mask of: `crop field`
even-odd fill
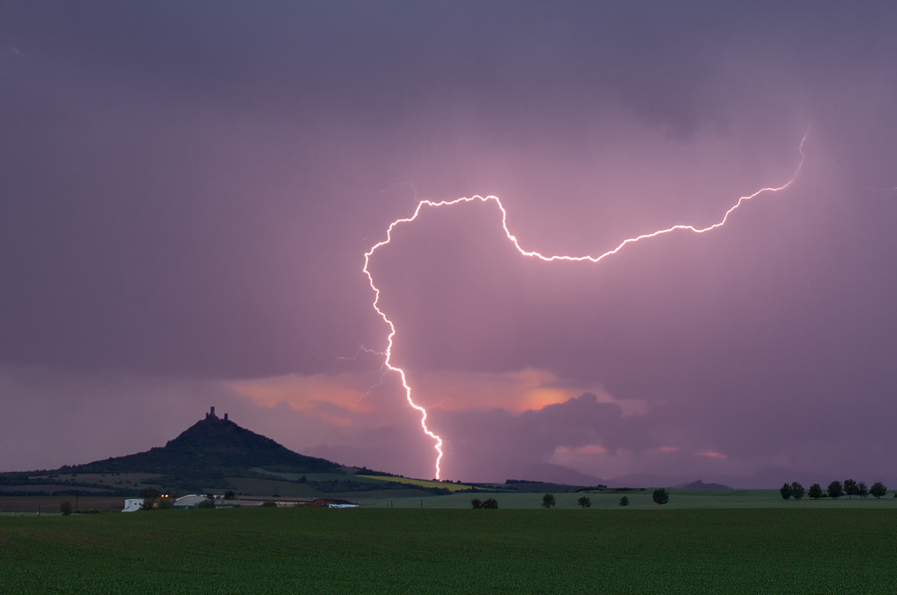
[[[799,501],[782,499],[778,490],[737,490],[669,489],[670,499],[664,509],[683,509],[776,508],[799,509],[828,509],[832,508],[889,509],[897,511],[897,500],[891,492],[879,500],[869,496],[865,499],[842,497],[837,499],[825,498],[814,500],[805,497]],[[389,499],[377,498],[353,498],[365,507],[386,508],[413,508],[468,509],[473,498],[493,498],[497,500],[500,509],[537,509],[541,507],[542,493],[498,493],[484,492],[467,492],[426,498],[414,497]],[[601,491],[587,492],[555,493],[556,509],[579,509],[578,499],[584,496],[589,498],[592,509],[617,509],[621,498],[625,496],[630,501],[628,509],[655,509],[659,506],[652,501],[652,489],[634,489],[625,491],[612,489]]]
[[[473,486],[462,484],[457,484],[449,482],[430,480],[424,480],[393,476],[383,476],[361,475],[356,476],[380,481],[401,483],[429,488],[438,488],[447,489],[452,492],[469,489]]]
[[[798,509],[656,509],[501,510],[255,509],[165,511],[40,518],[0,518],[0,570],[4,594],[35,593],[462,593],[757,593],[890,592],[897,583],[897,558],[892,551],[897,525],[897,510],[888,508]]]

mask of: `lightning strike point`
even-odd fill
[[[764,187],[749,195],[739,197],[735,204],[726,211],[719,222],[701,228],[686,224],[679,224],[624,240],[614,248],[597,256],[545,255],[537,251],[523,249],[517,237],[509,229],[507,223],[507,212],[499,197],[491,195],[485,197],[478,195],[441,201],[419,200],[412,216],[393,221],[387,228],[386,239],[373,245],[364,255],[364,266],[362,270],[367,277],[374,295],[373,308],[388,326],[387,347],[381,354],[385,356],[384,365],[387,370],[398,374],[405,392],[405,396],[409,405],[421,414],[420,422],[423,432],[433,440],[436,453],[435,470],[435,478],[439,481],[441,473],[441,464],[444,454],[442,447],[444,443],[441,437],[430,430],[427,424],[428,415],[426,409],[415,402],[412,397],[412,388],[408,383],[405,371],[391,363],[392,350],[396,331],[395,325],[379,307],[381,292],[376,285],[369,269],[370,259],[377,250],[392,241],[392,232],[397,226],[415,221],[418,217],[423,207],[445,207],[477,201],[485,202],[494,202],[501,213],[502,227],[507,238],[523,256],[542,260],[547,262],[558,261],[585,262],[597,263],[612,255],[616,254],[629,245],[642,240],[653,238],[681,230],[701,234],[720,228],[726,224],[730,215],[744,203],[764,193],[773,193],[783,191],[794,183],[803,165],[805,157],[803,149],[809,133],[807,130],[802,139],[798,149],[800,156],[798,164],[791,178],[784,185],[773,187]]]

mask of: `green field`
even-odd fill
[[[3,593],[535,593],[759,593],[892,592],[897,580],[897,559],[891,551],[897,528],[897,511],[889,507],[814,508],[803,506],[790,509],[724,509],[493,510],[257,509],[164,511],[40,518],[0,518],[0,574]]]
[[[817,500],[806,498],[799,501],[782,499],[778,490],[732,490],[669,489],[670,501],[663,508],[673,509],[786,508],[791,509],[837,509],[848,508],[897,510],[897,499],[890,494],[879,500],[869,497],[865,499],[842,497],[838,499],[825,498]],[[393,508],[468,509],[472,498],[484,499],[491,497],[498,501],[500,509],[537,509],[541,507],[543,493],[496,493],[483,491],[459,493],[445,496],[396,498],[352,498],[364,507]],[[630,502],[629,509],[655,509],[659,506],[652,501],[652,489],[623,491],[610,489],[602,491],[586,492],[555,493],[557,509],[579,509],[578,499],[584,495],[591,500],[591,509],[618,509],[621,497],[626,496]]]

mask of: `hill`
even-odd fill
[[[77,465],[68,465],[55,470],[18,473],[0,473],[0,491],[8,496],[32,494],[58,495],[81,494],[135,496],[145,487],[153,487],[166,493],[207,492],[223,493],[229,489],[244,495],[298,498],[347,497],[395,498],[432,496],[470,490],[508,493],[531,492],[572,492],[584,485],[598,486],[605,481],[558,465],[531,465],[515,468],[515,476],[526,480],[508,480],[500,484],[461,485],[452,483],[414,480],[363,468],[346,467],[326,459],[303,455],[290,450],[273,440],[240,426],[225,415],[220,419],[213,408],[206,415],[164,446],[133,454]]]
[[[153,487],[169,493],[234,491],[243,495],[292,497],[297,498],[344,497],[351,493],[352,497],[418,497],[449,493],[449,488],[436,485],[406,485],[387,474],[371,470],[346,467],[326,459],[307,456],[292,451],[271,439],[239,426],[225,415],[223,419],[216,415],[213,407],[207,415],[161,447],[155,447],[143,452],[77,465],[64,466],[56,470],[0,474],[0,489],[4,495],[58,495],[81,494],[133,496],[146,487]]]
[[[223,418],[219,418],[212,407],[205,417],[168,442],[164,447],[155,447],[143,452],[78,465],[61,467],[55,474],[82,478],[140,474],[145,476],[140,483],[157,485],[169,489],[196,490],[236,487],[228,478],[263,478],[272,472],[295,474],[346,474],[341,466],[325,459],[306,456],[292,451],[273,440],[242,427],[228,419],[227,413]]]
[[[240,475],[253,468],[263,467],[270,471],[293,473],[343,473],[341,466],[325,459],[306,456],[293,452],[271,439],[244,428],[229,419],[216,417],[213,407],[203,420],[199,421],[162,447],[157,447],[141,453],[107,459],[82,465],[61,467],[59,471],[63,473],[156,473],[167,475],[209,476]]]

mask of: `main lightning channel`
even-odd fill
[[[369,269],[370,259],[377,250],[392,241],[392,232],[398,225],[412,222],[417,219],[423,207],[447,207],[458,204],[478,201],[495,203],[502,215],[502,227],[507,238],[523,256],[537,258],[546,262],[557,261],[589,262],[596,263],[612,255],[616,254],[629,244],[671,233],[678,230],[685,230],[700,234],[708,232],[725,225],[730,215],[744,203],[764,193],[771,192],[780,192],[793,184],[801,170],[805,157],[803,149],[808,133],[803,136],[799,146],[800,160],[792,176],[785,184],[775,187],[764,187],[749,195],[739,197],[736,203],[725,212],[721,220],[706,227],[699,228],[692,225],[680,224],[649,233],[626,239],[614,248],[597,256],[545,255],[537,251],[523,249],[517,237],[510,230],[507,224],[507,212],[499,197],[491,195],[485,197],[478,195],[442,201],[420,200],[411,216],[394,220],[387,228],[386,239],[373,245],[364,255],[365,259],[363,270],[375,295],[373,308],[389,327],[386,350],[382,353],[385,357],[384,364],[387,369],[398,374],[405,392],[406,399],[410,406],[420,413],[423,432],[433,440],[437,455],[435,463],[435,477],[440,480],[441,470],[440,464],[444,455],[442,448],[444,442],[441,437],[428,428],[427,422],[428,416],[427,409],[416,403],[412,397],[412,388],[408,383],[405,371],[391,363],[392,351],[396,329],[395,325],[379,307],[381,291],[376,285]]]

